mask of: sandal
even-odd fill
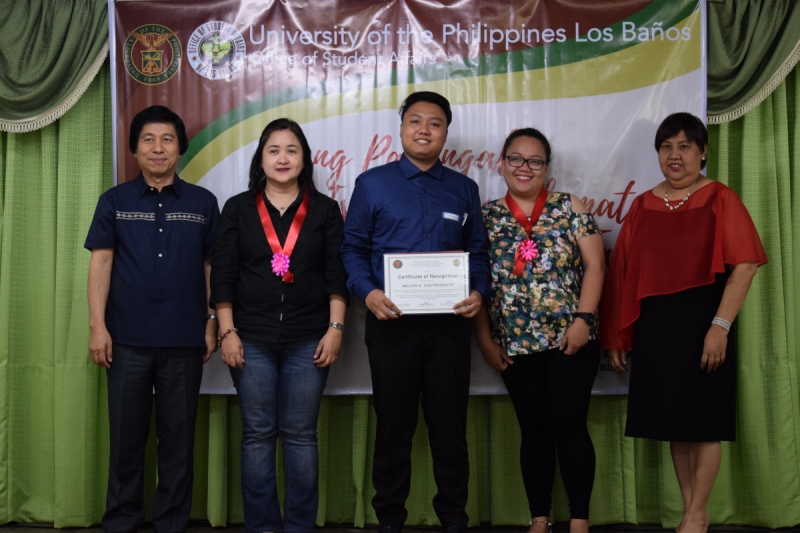
[[[546,525],[547,527],[547,532],[550,533],[553,524],[545,520],[531,520],[529,524],[531,526],[535,523],[541,523]]]

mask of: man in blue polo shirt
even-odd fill
[[[490,287],[489,258],[477,184],[471,179],[442,165],[439,159],[452,117],[449,102],[436,92],[417,92],[408,96],[400,109],[401,121],[400,135],[404,153],[401,160],[368,170],[358,177],[348,208],[341,254],[348,276],[348,287],[368,305],[365,337],[370,364],[377,421],[372,481],[377,492],[372,502],[380,525],[380,533],[398,533],[407,518],[405,504],[410,488],[412,438],[416,428],[420,397],[428,429],[438,493],[433,500],[434,510],[447,533],[461,533],[469,522],[466,512],[469,472],[466,432],[470,371],[471,318],[477,313]],[[452,314],[406,315],[384,294],[383,253],[454,251],[469,251],[470,297],[456,304]]]
[[[149,431],[154,389],[157,410],[158,480],[153,521],[155,533],[177,533],[186,531],[190,513],[193,476],[193,443],[202,367],[216,347],[217,320],[209,313],[207,288],[212,242],[219,211],[216,199],[209,191],[181,180],[175,172],[180,158],[189,145],[182,119],[164,106],[152,106],[135,115],[130,128],[129,147],[142,171],[135,180],[116,186],[100,197],[85,245],[91,252],[88,286],[91,336],[89,349],[94,363],[107,369],[110,440],[109,477],[103,527],[106,533],[134,533],[141,527],[145,516],[143,493],[144,453]]]

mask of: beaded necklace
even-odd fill
[[[678,203],[675,207],[669,204],[669,198],[668,187],[665,181],[665,195],[664,197],[665,205],[672,211],[676,210],[686,203],[693,191],[695,186],[699,179],[699,176],[693,183],[688,193],[685,198]]]

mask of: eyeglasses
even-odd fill
[[[545,166],[546,162],[539,159],[526,159],[522,157],[516,156],[506,156],[505,158],[511,167],[519,168],[523,166],[523,164],[527,163],[529,169],[534,171],[541,170]]]

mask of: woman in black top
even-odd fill
[[[241,453],[242,489],[247,533],[259,533],[282,530],[297,532],[314,529],[318,500],[317,416],[330,365],[338,358],[348,297],[345,274],[338,251],[343,237],[343,218],[335,201],[314,190],[312,153],[299,124],[287,119],[277,119],[264,128],[251,164],[249,190],[226,201],[216,231],[211,278],[211,299],[218,313],[222,359],[229,366],[238,394],[243,428]],[[285,475],[284,519],[279,508],[275,467],[276,438],[280,436],[283,447]]]

